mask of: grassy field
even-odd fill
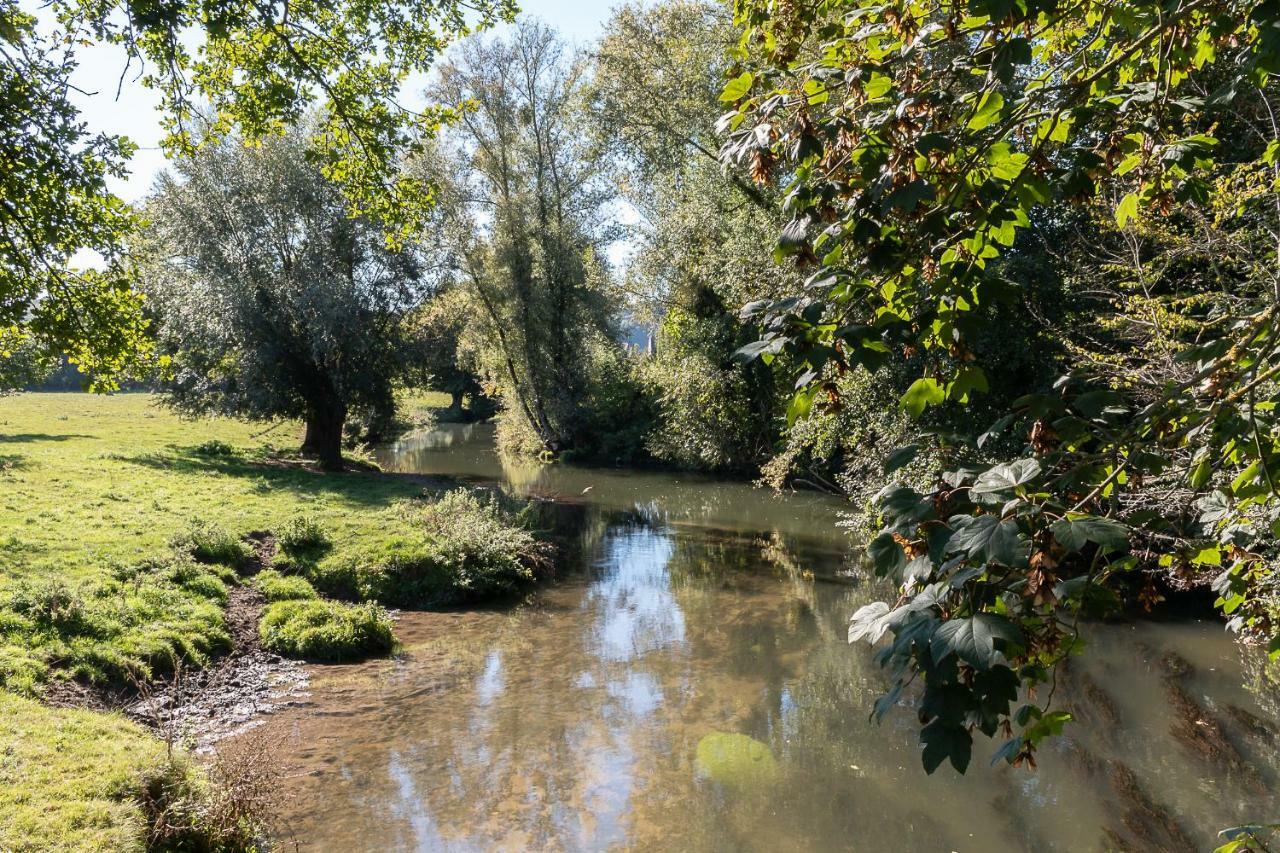
[[[140,791],[165,757],[158,740],[117,715],[51,708],[38,701],[48,686],[68,677],[91,682],[161,674],[166,663],[179,658],[199,666],[230,647],[222,610],[230,588],[245,581],[233,567],[254,530],[280,533],[279,571],[263,578],[280,598],[298,598],[312,580],[322,593],[408,605],[461,602],[504,593],[533,578],[529,565],[543,554],[503,509],[463,492],[437,503],[408,500],[424,495],[420,479],[368,471],[324,475],[287,458],[300,439],[300,425],[286,423],[270,429],[224,419],[183,420],[166,411],[149,395],[24,394],[0,398],[0,687],[0,850],[143,849],[146,821]],[[327,645],[351,635],[363,650],[384,650],[391,634],[370,606],[290,599],[273,605],[272,621],[263,623],[264,636],[305,656],[339,658]],[[449,403],[441,396],[412,401],[416,408]]]
[[[422,492],[418,484],[403,478],[355,473],[329,476],[296,467],[260,464],[255,456],[270,447],[292,450],[300,440],[301,426],[290,422],[265,432],[263,426],[222,419],[183,420],[165,411],[150,395],[23,394],[0,399],[0,573],[11,579],[55,570],[64,577],[96,573],[109,561],[128,561],[152,556],[194,521],[213,522],[234,531],[272,529],[301,512],[319,517],[336,543],[361,535],[371,527],[367,511]],[[228,456],[201,452],[201,448],[217,448],[221,442],[238,452]],[[448,396],[440,394],[440,405],[448,405]]]

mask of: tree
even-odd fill
[[[1275,637],[1276,523],[1280,514],[1275,467],[1280,458],[1280,331],[1275,249],[1277,153],[1271,75],[1280,69],[1280,7],[1255,2],[1005,3],[906,2],[885,5],[846,0],[801,4],[738,0],[734,11],[743,33],[724,98],[735,106],[720,125],[729,134],[721,155],[764,180],[787,181],[787,219],[776,249],[809,275],[804,289],[750,311],[763,332],[748,354],[791,359],[800,374],[797,409],[838,405],[840,373],[898,364],[914,372],[899,405],[912,416],[965,405],[989,387],[988,372],[971,341],[991,331],[1001,300],[1028,300],[1008,262],[1030,229],[1070,219],[1073,208],[1111,203],[1114,225],[1130,240],[1150,221],[1170,240],[1205,222],[1227,227],[1236,245],[1213,274],[1224,291],[1212,308],[1165,299],[1185,328],[1155,338],[1177,348],[1124,346],[1122,356],[1067,371],[1058,381],[1008,404],[1005,414],[980,434],[936,429],[932,440],[946,467],[935,485],[889,486],[877,499],[880,530],[866,548],[876,572],[899,583],[901,598],[862,609],[852,618],[851,639],[890,640],[881,656],[895,683],[875,711],[883,715],[912,681],[921,683],[922,757],[930,772],[946,760],[962,772],[969,764],[974,730],[1008,737],[996,756],[1020,764],[1070,717],[1043,701],[1019,703],[1020,689],[1049,681],[1058,662],[1080,648],[1081,618],[1105,610],[1141,571],[1217,565],[1219,602],[1235,628]],[[1160,267],[1137,239],[1134,271],[1147,308],[1155,307]],[[982,457],[993,436],[1013,433],[1018,450],[1000,461]],[[902,448],[887,457],[886,473],[910,460],[918,448]],[[1176,505],[1150,499],[1177,490]]]
[[[444,104],[467,105],[435,155],[418,161],[428,183],[440,186],[440,231],[429,232],[428,243],[442,238],[454,247],[460,276],[475,304],[474,346],[489,380],[500,389],[508,423],[527,431],[541,450],[554,454],[572,449],[583,437],[591,378],[591,346],[614,347],[611,312],[604,291],[609,276],[599,253],[610,232],[601,209],[611,196],[599,151],[593,150],[579,124],[583,69],[572,61],[552,30],[528,20],[519,22],[508,39],[470,40],[460,45],[457,54],[442,64],[429,97]]]
[[[466,313],[472,305],[461,287],[444,287],[410,317],[407,335],[410,345],[406,365],[413,384],[450,394],[450,415],[455,418],[463,415],[464,398],[470,398],[471,417],[486,411],[486,406],[480,402],[484,397],[484,390],[476,373],[463,361],[466,357],[459,344],[466,327]]]
[[[415,111],[397,105],[401,82],[407,73],[425,70],[452,39],[515,14],[511,0],[352,0],[275,3],[177,2],[161,6],[140,0],[59,0],[43,5],[39,22],[14,0],[0,0],[0,199],[0,364],[21,347],[38,347],[46,358],[65,352],[105,388],[147,348],[146,320],[121,248],[138,224],[127,206],[107,190],[108,177],[123,175],[135,146],[124,138],[90,133],[69,98],[77,48],[102,41],[123,46],[130,59],[118,85],[132,72],[163,95],[170,153],[192,154],[196,147],[233,131],[254,142],[280,133],[319,103],[323,108],[304,153],[345,190],[349,211],[376,219],[400,239],[415,230],[432,194],[396,168],[399,157],[451,119],[453,111],[432,106]],[[101,270],[73,269],[72,258],[84,249],[102,256]],[[212,104],[214,133],[198,129],[197,105]]]
[[[734,352],[751,338],[736,314],[740,304],[787,291],[792,272],[769,265],[772,237],[780,221],[775,191],[755,185],[738,170],[720,167],[714,122],[721,109],[719,97],[735,33],[726,7],[701,0],[679,0],[648,7],[629,5],[615,9],[593,54],[593,72],[589,87],[590,126],[607,151],[622,195],[641,216],[624,284],[631,315],[657,328],[657,354],[646,361],[642,374],[657,394],[661,418],[646,443],[657,459],[688,468],[754,473],[773,450],[785,404],[771,367],[734,360]]]
[[[187,414],[213,413],[256,419],[301,417],[307,423],[303,451],[315,453],[326,468],[341,468],[342,427],[349,413],[384,410],[391,405],[392,383],[400,364],[403,316],[422,300],[426,280],[421,260],[415,253],[388,248],[380,225],[365,217],[349,217],[342,194],[306,156],[307,130],[299,130],[252,147],[236,139],[222,139],[176,161],[177,176],[164,175],[146,211],[153,223],[147,235],[144,288],[158,312],[157,346],[172,362],[172,374],[163,391],[170,405]]]

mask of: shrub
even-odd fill
[[[203,769],[182,753],[171,752],[141,774],[136,795],[147,824],[147,849],[179,851],[248,851],[270,849],[262,844],[282,803],[281,767],[274,751],[261,736],[250,734],[232,744],[216,746],[213,759]]]
[[[647,447],[656,459],[687,470],[753,472],[770,454],[780,411],[779,396],[768,368],[759,363],[745,365],[732,360],[731,355],[740,343],[737,326],[727,315],[708,310],[711,316],[700,317],[675,309],[662,322],[657,355],[642,362],[639,372],[657,397],[658,422],[648,436]]]
[[[228,458],[237,456],[238,452],[235,447],[224,441],[213,439],[204,442],[194,447],[193,452],[198,455],[216,458]]]
[[[546,561],[546,546],[524,527],[517,514],[493,497],[483,499],[472,490],[458,489],[427,505],[411,504],[401,509],[400,525],[390,537],[380,541],[363,541],[323,559],[312,571],[312,581],[324,592],[341,597],[376,600],[396,606],[417,607],[449,605],[505,597],[526,588]]]
[[[253,552],[249,545],[219,525],[212,523],[196,522],[186,531],[173,540],[172,545],[178,552],[188,554],[200,563],[219,564],[237,568],[252,560]]]
[[[87,615],[85,602],[78,590],[74,590],[60,580],[50,579],[32,583],[20,583],[11,594],[8,606],[15,613],[31,621],[34,625],[58,632],[81,633],[90,629],[91,621]]]
[[[323,551],[331,545],[329,537],[314,517],[304,515],[292,518],[277,535],[277,544],[282,551],[292,555],[308,554]]]
[[[273,603],[266,608],[260,624],[260,637],[265,648],[287,656],[320,661],[335,661],[350,660],[387,652],[395,646],[391,621],[385,610],[373,604],[351,605],[319,600],[293,600]]]
[[[254,578],[254,584],[269,602],[292,600],[313,599],[318,597],[316,591],[308,581],[302,577],[284,575],[272,568],[259,573]]]

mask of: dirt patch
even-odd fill
[[[307,676],[302,664],[262,649],[258,632],[258,622],[265,600],[253,586],[241,585],[230,590],[226,613],[227,626],[233,642],[233,650],[204,669],[179,671],[173,678],[142,687],[134,701],[124,708],[125,713],[170,738],[194,742],[197,748],[206,748],[221,739],[247,730],[259,723],[262,716],[297,703],[306,696]],[[274,541],[263,543],[274,552]]]
[[[168,741],[193,743],[198,749],[206,749],[219,740],[255,727],[264,715],[302,701],[309,680],[302,664],[262,649],[257,626],[266,600],[249,582],[230,587],[225,613],[226,626],[232,641],[232,651],[202,669],[179,666],[174,674],[166,678],[120,686],[88,685],[73,681],[59,681],[47,685],[41,699],[51,706],[120,712],[151,728]],[[241,570],[246,579],[269,566],[276,552],[275,537],[261,530],[245,537],[253,550],[253,558]]]

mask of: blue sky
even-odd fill
[[[126,200],[135,201],[148,193],[155,176],[166,164],[158,148],[161,132],[156,111],[157,97],[137,83],[126,83],[118,98],[116,94],[117,83],[125,66],[123,50],[107,45],[97,45],[80,52],[81,64],[74,78],[75,84],[90,94],[76,96],[77,104],[91,130],[128,136],[141,147],[131,163],[132,173],[128,181],[114,181],[112,188]],[[598,35],[615,2],[586,0],[523,0],[521,6],[524,13],[538,18],[558,29],[567,40],[578,45],[586,45]]]

